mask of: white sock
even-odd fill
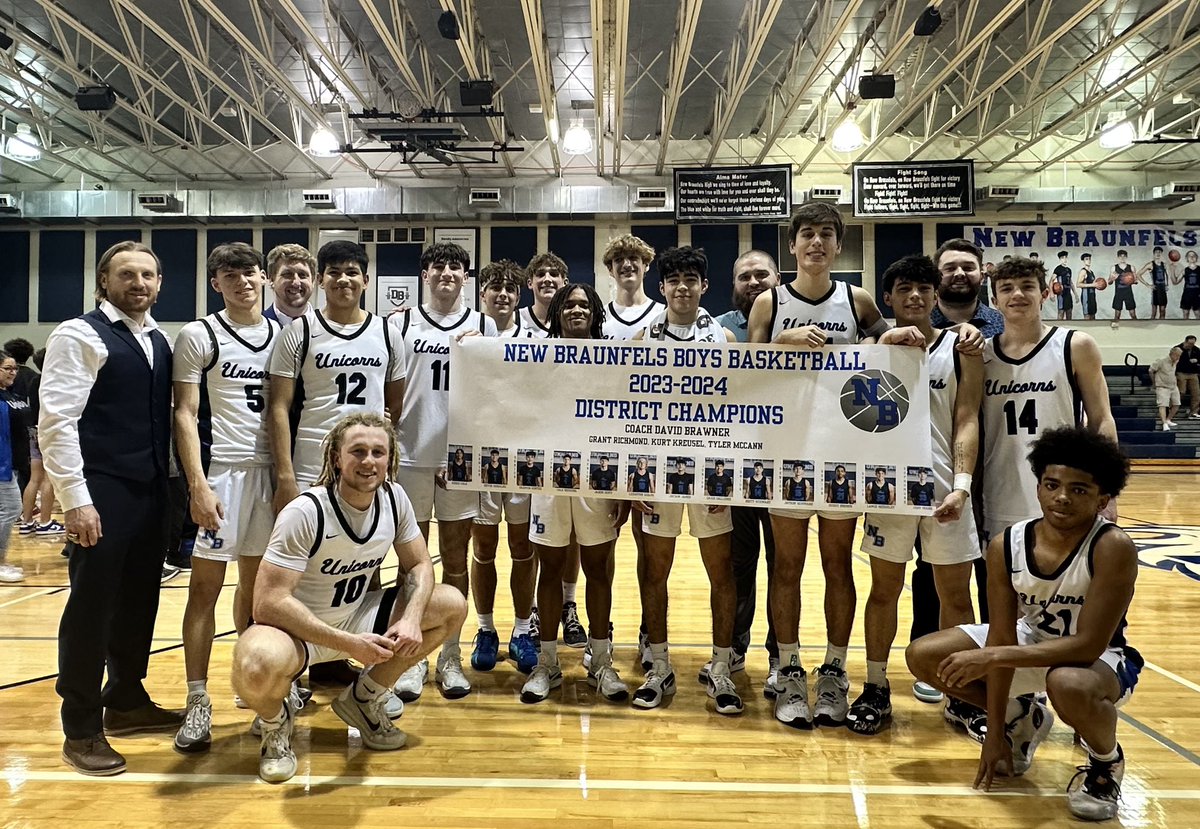
[[[564,603],[575,603],[576,599],[576,593],[577,583],[573,583],[563,582],[563,599]]]
[[[591,654],[592,654],[591,666],[593,673],[601,667],[611,664],[610,643],[608,639],[596,639],[592,638],[590,641]]]
[[[781,668],[792,667],[801,667],[801,661],[799,651],[799,643],[786,644],[781,642],[778,643],[779,659],[779,664]]]
[[[203,694],[207,695],[206,684],[206,679],[200,679],[202,680],[191,681],[187,681],[187,696],[190,697],[197,694]]]
[[[484,614],[479,612],[478,617],[478,626],[480,630],[495,632],[494,621],[494,614],[490,613]]]
[[[539,664],[549,666],[558,665],[557,646],[557,641],[548,641],[544,639],[540,642],[539,659]]]
[[[660,643],[650,643],[651,660],[656,662],[660,660],[667,662],[669,665],[668,643],[664,642]]]
[[[518,617],[515,619],[514,630],[514,635],[518,636],[523,635],[527,635],[531,633],[531,617],[522,618]]]
[[[712,660],[713,664],[722,663],[726,664],[727,666],[731,664],[733,651],[732,647],[723,648],[714,646],[712,650]]]
[[[388,690],[388,686],[382,685],[375,681],[370,675],[369,668],[361,672],[355,684],[354,696],[359,700],[365,702],[369,700],[376,699]]]
[[[275,716],[269,718],[260,716],[264,724],[277,725],[282,723],[286,720],[287,710],[285,704],[281,704],[280,710],[278,712]]]
[[[887,661],[875,661],[867,659],[866,663],[867,667],[866,682],[884,687],[888,687],[889,683],[886,675],[887,665]]]
[[[844,669],[848,654],[848,646],[836,646],[831,643],[827,643],[827,647],[825,659],[825,663],[836,667]]]
[[[1100,762],[1111,763],[1116,762],[1121,756],[1121,750],[1119,742],[1110,753],[1105,754],[1101,754],[1093,751],[1089,751],[1090,756],[1094,759]]]

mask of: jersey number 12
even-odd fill
[[[338,374],[335,381],[338,387],[338,405],[348,404],[353,405],[366,405],[367,401],[363,393],[367,384],[366,376],[358,371],[350,374],[344,373]]]

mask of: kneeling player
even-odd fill
[[[392,424],[378,415],[362,413],[343,418],[325,440],[323,468],[317,485],[290,502],[278,515],[255,585],[253,611],[256,622],[239,639],[233,658],[233,688],[262,718],[261,778],[278,783],[292,778],[298,764],[291,745],[294,712],[289,699],[290,682],[311,664],[353,657],[368,666],[331,706],[340,719],[358,729],[366,748],[393,751],[404,746],[406,735],[393,725],[386,712],[386,695],[399,676],[461,627],[466,615],[465,599],[455,587],[434,584],[432,564],[409,499],[393,482],[398,458]],[[396,551],[404,577],[401,583],[385,590],[367,591],[367,586],[391,547]]]
[[[990,625],[966,625],[922,637],[908,646],[908,664],[915,676],[953,695],[987,708],[990,723],[1006,722],[1006,729],[987,729],[975,784],[990,788],[996,773],[1021,775],[1030,767],[1036,747],[1050,732],[1054,717],[1045,705],[1025,695],[1045,690],[1057,713],[1081,736],[1091,757],[1079,787],[1068,787],[1068,808],[1078,819],[1101,820],[1115,817],[1124,758],[1116,736],[1117,708],[1130,697],[1144,662],[1139,653],[1125,643],[1126,612],[1133,595],[1138,565],[1136,548],[1126,534],[1098,513],[1125,487],[1129,461],[1111,439],[1073,426],[1046,431],[1033,445],[1029,459],[1037,479],[1041,518],[1018,522],[993,539],[988,548]]]

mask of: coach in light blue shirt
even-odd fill
[[[734,263],[732,302],[735,308],[717,317],[716,322],[734,334],[738,342],[748,342],[748,315],[753,304],[758,295],[777,286],[779,282],[779,272],[775,260],[766,252],[759,250],[751,250],[741,255]]]
[[[966,322],[979,329],[985,338],[990,338],[1004,332],[1004,320],[1002,313],[979,301],[980,288],[983,282],[983,251],[967,239],[951,239],[942,244],[935,253],[934,260],[941,275],[941,280],[937,290],[938,302],[931,315],[931,326],[942,329]]]

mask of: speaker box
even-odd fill
[[[896,83],[894,75],[889,74],[885,75],[864,75],[859,78],[859,95],[863,100],[878,99],[891,99],[895,97]]]
[[[439,32],[443,38],[451,40],[460,40],[460,31],[458,22],[456,16],[453,11],[447,10],[440,15],[437,22]]]
[[[936,33],[942,22],[942,19],[939,11],[936,7],[931,5],[923,11],[915,23],[913,32],[915,36],[928,37]]]
[[[79,87],[75,94],[75,101],[80,111],[106,111],[111,109],[115,106],[116,98],[115,90],[108,85],[91,86]]]
[[[462,107],[490,106],[494,96],[494,82],[489,80],[460,81],[460,99]]]

